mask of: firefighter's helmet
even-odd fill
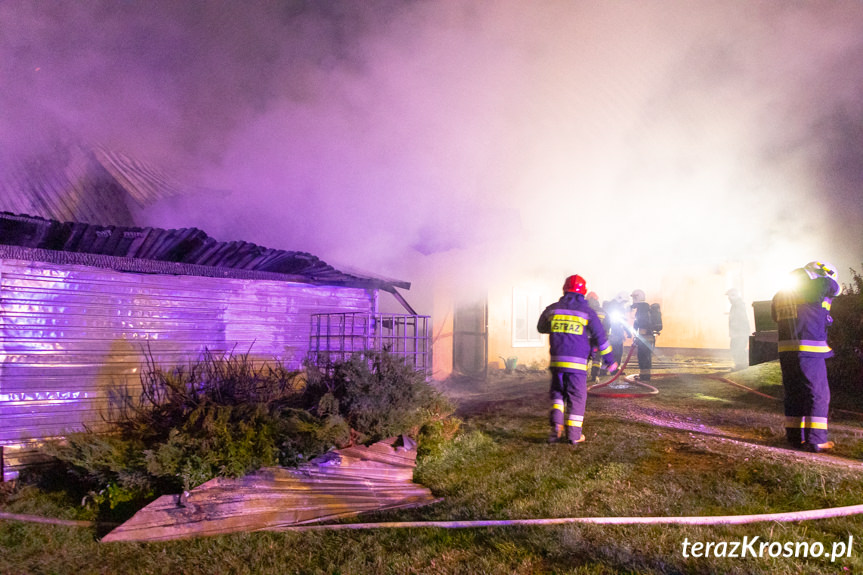
[[[619,291],[615,297],[615,301],[620,302],[618,303],[624,304],[629,300],[629,296],[627,296],[626,292],[622,291]]]
[[[646,296],[644,291],[640,289],[634,289],[630,296],[632,299],[633,303],[638,303],[646,301]]]
[[[587,292],[586,299],[599,301],[599,296],[593,291]]]
[[[814,279],[818,277],[827,277],[837,281],[837,274],[833,265],[825,262],[813,261],[805,265],[804,269],[811,279]]]
[[[813,261],[806,264],[803,269],[809,277],[810,279],[825,278],[832,281],[831,282],[833,289],[833,296],[838,295],[841,291],[838,281],[838,277],[835,266],[827,262]]]
[[[566,278],[563,288],[563,292],[572,292],[584,295],[587,293],[586,282],[580,275],[573,275]]]

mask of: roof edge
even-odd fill
[[[385,282],[372,278],[353,277],[345,280],[324,280],[307,276],[260,271],[208,266],[195,264],[77,252],[59,251],[0,244],[0,259],[9,259],[66,265],[77,265],[107,269],[115,271],[147,274],[182,275],[230,279],[265,280],[317,285],[324,285],[365,289],[380,289],[391,291],[400,285],[390,282]]]

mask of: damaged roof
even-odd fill
[[[197,228],[167,229],[148,227],[103,226],[77,222],[62,222],[34,216],[0,212],[0,258],[27,259],[57,263],[87,265],[134,272],[291,281],[305,283],[378,289],[394,292],[395,288],[410,289],[410,282],[379,278],[368,275],[340,271],[310,253],[267,248],[243,241],[219,242]]]
[[[139,226],[135,213],[137,209],[164,200],[197,192],[198,188],[183,185],[167,173],[129,156],[101,147],[90,147],[62,131],[58,137],[46,138],[30,154],[12,155],[0,152],[0,257],[57,263],[87,265],[134,272],[273,280],[385,290],[396,294],[395,288],[410,289],[410,283],[353,271],[339,270],[309,253],[266,248],[244,241],[219,242],[198,228],[166,229]]]
[[[34,214],[58,220],[129,226],[135,226],[135,211],[158,201],[196,191],[193,187],[183,186],[166,173],[123,154],[101,147],[90,147],[72,139],[59,138],[45,141],[38,151],[27,154],[0,153],[0,210],[23,214]]]

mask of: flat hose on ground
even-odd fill
[[[765,522],[788,522],[825,519],[863,514],[863,504],[839,507],[790,512],[742,515],[662,517],[663,516],[581,517],[535,519],[437,521],[413,521],[395,522],[291,525],[280,526],[267,529],[273,531],[344,530],[356,530],[394,528],[440,528],[445,529],[520,526],[536,526],[582,524],[599,524],[628,525],[651,524],[680,525],[729,525]],[[4,519],[66,526],[91,527],[98,525],[116,525],[85,521],[74,521],[6,513],[0,513],[0,520]]]
[[[513,526],[533,526],[579,524],[614,524],[619,525],[652,524],[701,525],[723,525],[744,524],[760,522],[786,522],[832,518],[863,514],[863,505],[850,506],[791,512],[749,515],[703,516],[663,517],[656,516],[646,517],[589,517],[534,519],[446,521],[420,521],[311,525],[278,526],[277,530],[289,530],[293,531],[318,530],[373,529],[386,528],[467,528]]]
[[[610,392],[597,390],[609,385],[618,379],[634,353],[637,346],[633,345],[623,363],[613,377],[607,381],[590,386],[586,389],[588,394],[596,396],[616,398],[634,398],[655,395],[660,392],[657,388],[637,380],[634,376],[624,378],[628,383],[646,388],[648,392]],[[652,377],[690,376],[698,375],[726,383],[762,397],[776,401],[783,401],[782,399],[761,392],[717,374],[658,373],[653,373]],[[833,411],[856,416],[863,417],[863,413],[839,408],[832,408]]]
[[[637,346],[632,345],[626,358],[614,376],[607,381],[587,387],[587,393],[591,395],[597,396],[617,398],[635,398],[659,394],[659,389],[645,383],[637,380],[633,377],[624,378],[628,383],[645,388],[647,392],[625,392],[595,391],[616,381],[623,373],[626,366],[629,362]]]
[[[692,377],[704,377],[729,384],[753,394],[772,400],[781,402],[783,399],[763,393],[747,386],[733,381],[723,376],[716,374],[696,374],[676,372],[670,372],[668,373],[654,373],[651,377],[679,377],[683,376]],[[657,394],[659,392],[653,387],[629,377],[625,380],[630,383],[647,387],[657,391],[649,393],[615,394],[609,393],[591,393],[594,395],[601,395],[607,397],[638,397]],[[832,411],[863,417],[863,413],[839,408],[831,408]],[[588,394],[593,389],[607,385],[616,379],[617,375],[613,379],[588,388]]]

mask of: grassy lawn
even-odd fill
[[[584,429],[588,441],[578,448],[547,444],[547,375],[529,372],[497,376],[486,382],[448,382],[444,390],[458,402],[463,431],[455,440],[421,457],[414,479],[432,489],[443,501],[424,508],[364,516],[360,521],[434,521],[609,516],[707,516],[773,513],[863,504],[863,417],[845,413],[831,418],[831,438],[837,442],[836,455],[801,454],[785,448],[781,402],[760,396],[721,380],[703,376],[716,368],[677,362],[669,375],[653,380],[660,394],[631,400],[590,396]],[[731,526],[615,525],[516,526],[457,529],[427,528],[251,533],[160,543],[99,543],[100,530],[0,520],[0,573],[394,573],[771,573],[863,573],[863,515],[788,523],[770,522]],[[4,487],[0,511],[79,519],[90,518],[71,494],[21,485]],[[732,374],[729,378],[771,396],[782,397],[777,363],[769,363]],[[737,547],[738,557],[693,557],[692,542],[712,543],[719,554],[731,555],[734,545],[756,539],[754,550],[767,543],[760,557]],[[788,557],[796,544],[823,547],[828,557]],[[853,538],[850,554],[831,562],[829,555]]]

